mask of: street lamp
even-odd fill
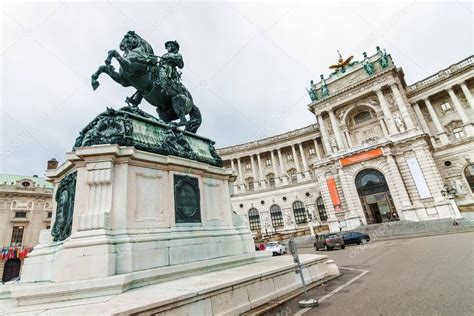
[[[441,189],[441,194],[446,198],[450,200],[451,205],[453,209],[452,208],[451,212],[453,216],[453,224],[457,225],[457,223],[455,220],[456,215],[456,211],[458,207],[456,199],[458,192],[456,188],[451,186],[447,184],[444,184],[443,189],[442,191]]]
[[[442,193],[443,197],[450,199],[454,199],[457,195],[458,192],[456,188],[452,187],[447,184],[444,184],[443,189],[442,191],[441,189],[441,195]]]

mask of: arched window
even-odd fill
[[[472,165],[469,165],[465,168],[464,173],[466,179],[472,192],[474,193],[474,164],[470,164]]]
[[[356,124],[360,124],[364,122],[368,121],[372,119],[372,114],[369,112],[371,111],[362,111],[354,116],[354,123]]]
[[[258,230],[261,228],[260,219],[259,213],[257,209],[253,208],[251,208],[248,213],[249,223],[249,225],[251,230]]]
[[[284,226],[283,222],[283,218],[282,214],[281,209],[278,205],[272,205],[270,208],[270,213],[272,222],[272,226],[275,228]]]
[[[306,215],[305,212],[306,212],[304,204],[300,201],[295,201],[293,204],[293,209],[295,220],[295,221],[297,224],[306,223],[307,221]]]
[[[319,197],[316,201],[317,206],[319,214],[320,220],[323,221],[327,221],[327,215],[325,206],[322,197]]]

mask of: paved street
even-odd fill
[[[474,315],[474,233],[465,233],[368,243],[364,246],[348,246],[345,250],[321,251],[317,253],[326,254],[337,263],[344,275],[324,286],[320,286],[310,291],[310,297],[322,299],[320,306],[313,309],[301,309],[296,305],[301,296],[272,311],[269,315],[415,315]],[[299,253],[316,253],[312,248],[301,248]]]

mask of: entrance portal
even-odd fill
[[[19,276],[20,272],[21,262],[19,259],[15,258],[16,259],[11,259],[7,260],[4,266],[3,276],[2,279],[2,283],[7,282]]]
[[[367,169],[360,172],[356,177],[355,182],[367,222],[369,224],[379,223],[398,220],[399,218],[392,199],[387,183],[383,174],[375,169]]]

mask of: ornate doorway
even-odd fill
[[[400,219],[395,208],[387,183],[383,174],[375,169],[367,169],[360,172],[356,177],[355,182],[367,222],[369,224],[379,223],[398,220]]]

